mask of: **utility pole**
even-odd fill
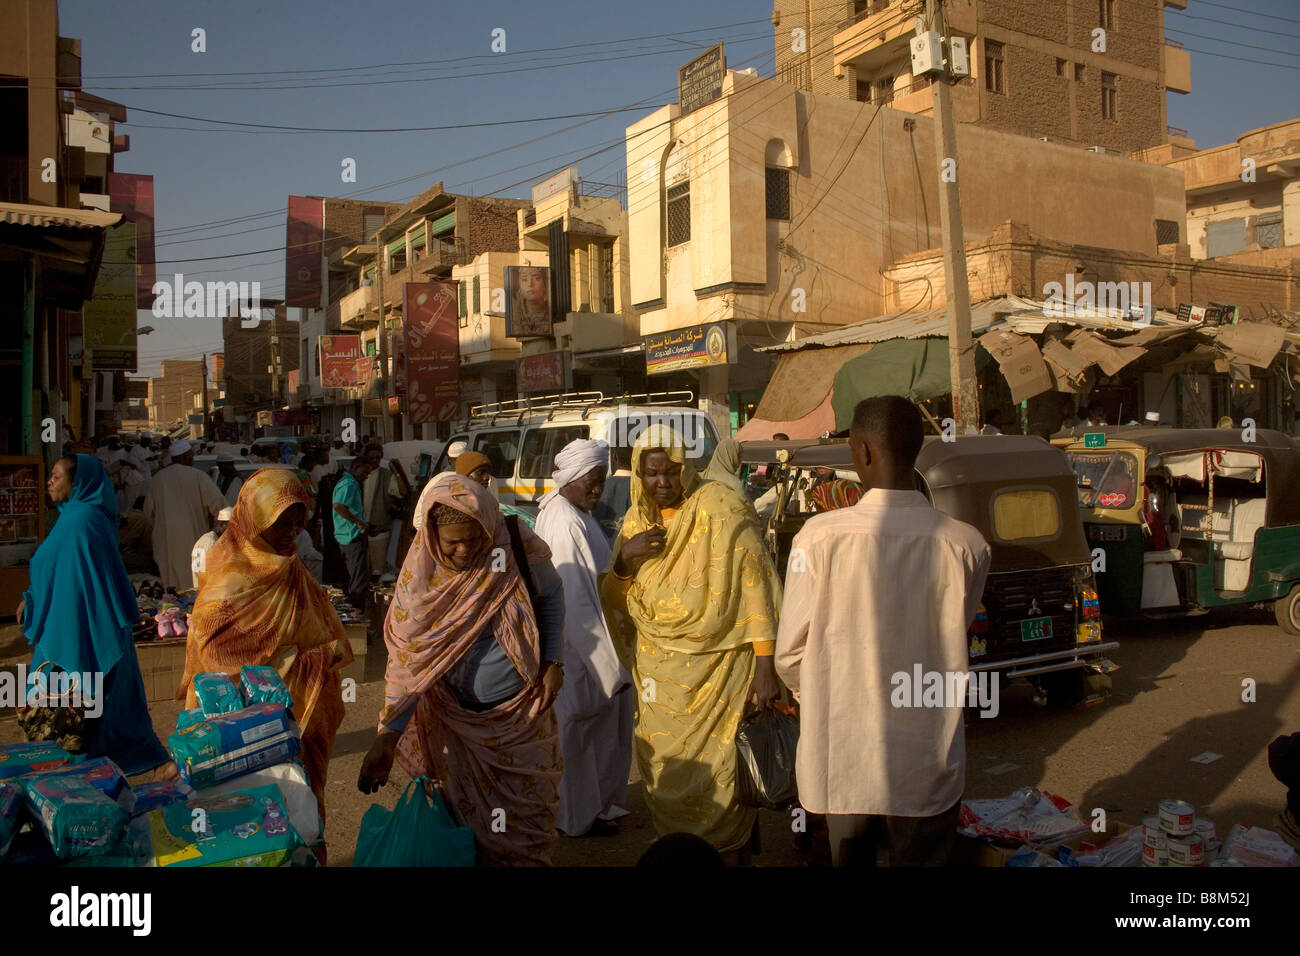
[[[936,157],[939,170],[939,196],[945,277],[950,368],[952,386],[953,416],[959,434],[978,430],[980,416],[971,327],[970,303],[958,180],[957,149],[949,86],[950,68],[945,68],[933,83],[934,99]],[[945,31],[941,0],[926,0],[929,29],[944,37]]]
[[[211,441],[211,432],[209,412],[208,380],[207,365],[207,354],[205,353],[202,360],[202,392],[203,414],[203,435],[205,441]]]
[[[376,281],[378,310],[379,314],[378,341],[379,371],[381,383],[381,397],[380,420],[382,441],[387,444],[391,439],[391,424],[387,407],[387,400],[392,382],[387,370],[389,357],[387,317],[384,305],[383,278],[385,267],[385,249],[383,245],[382,230],[375,235],[377,253],[376,266]]]

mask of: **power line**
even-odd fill
[[[1300,19],[1292,18],[1271,14],[1262,13],[1247,8],[1243,8],[1209,0],[1197,0],[1198,4],[1226,9],[1237,13],[1241,13],[1253,16],[1300,24]]]

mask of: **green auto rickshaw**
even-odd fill
[[[1073,440],[1064,449],[1074,468],[1103,611],[1114,616],[1189,614],[1232,605],[1272,603],[1279,626],[1292,635],[1300,632],[1300,443],[1281,432],[1265,429],[1189,429],[1143,427],[1099,431]]]

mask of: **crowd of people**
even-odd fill
[[[802,724],[797,771],[801,803],[809,813],[826,814],[835,862],[872,865],[882,841],[896,863],[941,863],[947,857],[965,777],[961,709],[889,710],[890,671],[966,668],[966,628],[975,613],[990,557],[978,532],[936,512],[913,488],[911,472],[922,438],[922,421],[913,403],[892,397],[860,403],[849,438],[864,495],[839,519],[811,518],[794,542],[803,558],[782,586],[749,498],[736,478],[739,448],[728,445],[698,474],[679,434],[663,424],[646,429],[631,450],[631,505],[612,544],[592,515],[606,480],[610,449],[603,441],[576,439],[555,456],[554,489],[543,498],[534,526],[500,506],[483,456],[458,448],[453,470],[428,479],[412,509],[400,503],[415,490],[378,445],[363,446],[344,472],[327,449],[309,451],[295,468],[262,468],[241,482],[235,496],[189,464],[194,450],[172,441],[169,464],[151,475],[143,504],[163,580],[197,585],[180,697],[194,705],[193,677],[212,670],[235,674],[246,664],[270,664],[287,680],[303,735],[304,762],[322,811],[330,752],[343,717],[340,672],[353,658],[338,616],[299,546],[304,534],[320,546],[326,579],[341,564],[351,599],[364,607],[371,582],[367,541],[388,520],[402,561],[382,629],[387,653],[384,703],[356,784],[366,794],[385,786],[396,761],[410,774],[438,780],[448,804],[474,830],[482,863],[547,866],[558,835],[597,837],[617,832],[633,759],[660,844],[655,859],[692,858],[706,845],[726,863],[744,863],[756,842],[757,812],[739,798],[736,732],[745,713],[798,702]],[[121,560],[109,560],[118,514],[113,488],[97,458],[81,455],[56,467],[50,490],[62,514],[34,564],[24,626],[39,655],[68,670],[87,663],[64,647],[77,644],[108,672],[122,717],[101,746],[133,771],[175,772],[149,724],[135,656],[127,651],[136,608]],[[61,630],[49,594],[73,577],[99,616]],[[889,565],[898,573],[841,589],[832,568]],[[74,533],[93,560],[51,543]],[[891,582],[901,577],[925,598],[903,601]],[[195,539],[207,535],[203,560],[190,564]]]

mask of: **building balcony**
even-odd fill
[[[448,275],[452,266],[468,264],[467,244],[464,238],[457,237],[449,241],[435,241],[424,251],[410,268],[413,273],[422,277],[427,277],[433,274]]]
[[[900,4],[895,2],[890,4],[873,3],[856,17],[842,22],[833,39],[833,59],[835,75],[842,75],[844,66],[849,66],[869,73],[899,58],[910,56],[910,39],[913,34],[913,18],[900,16]]]
[[[379,320],[376,289],[374,285],[361,287],[341,297],[337,303],[337,317],[330,314],[336,305],[333,302],[327,312],[327,323],[333,328],[333,323],[337,318],[338,327],[352,331],[357,331],[375,326]]]
[[[1164,52],[1164,78],[1166,89],[1172,92],[1183,93],[1191,93],[1190,56],[1188,51],[1182,48],[1181,44],[1175,45],[1175,41],[1166,40],[1163,48]]]

